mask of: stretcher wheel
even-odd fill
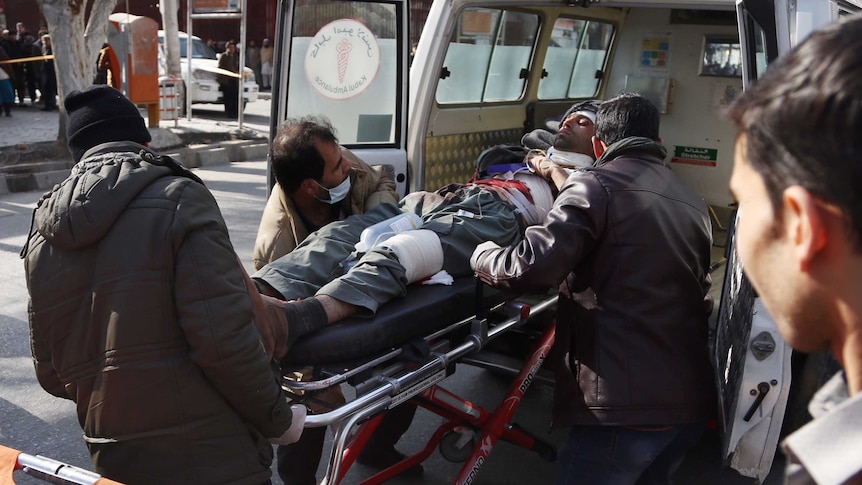
[[[467,460],[471,454],[476,443],[477,439],[475,431],[469,428],[459,426],[447,432],[442,438],[439,444],[439,450],[442,456],[447,460],[454,463],[463,462]]]

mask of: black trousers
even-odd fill
[[[228,117],[234,118],[238,117],[238,98],[239,92],[238,81],[233,79],[222,85],[222,88],[224,99],[225,112]]]

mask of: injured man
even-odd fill
[[[351,316],[373,316],[381,305],[393,298],[405,295],[409,284],[428,278],[443,271],[452,277],[470,276],[472,272],[469,260],[476,246],[487,241],[503,246],[515,244],[521,239],[527,226],[543,223],[553,204],[555,188],[550,175],[537,168],[537,157],[528,155],[529,168],[501,173],[465,184],[451,184],[433,192],[422,191],[409,194],[397,204],[382,204],[368,212],[331,223],[312,234],[292,252],[268,264],[252,275],[252,279],[267,303],[268,318],[257,319],[265,350],[278,360],[283,358],[292,343],[299,337],[327,325]],[[407,223],[414,225],[415,229],[403,231],[393,228],[398,233],[380,242],[360,243],[364,229],[389,220],[394,226]],[[584,116],[591,120],[582,132],[568,131],[573,136],[592,138],[595,109],[586,110],[566,114],[571,117]]]

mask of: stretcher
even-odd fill
[[[385,482],[426,459],[439,447],[442,456],[450,461],[464,463],[453,484],[470,484],[499,439],[535,452],[548,461],[556,460],[556,449],[509,421],[549,353],[556,334],[552,319],[536,317],[551,315],[557,295],[519,296],[488,288],[469,277],[456,279],[452,286],[411,286],[406,297],[393,300],[382,306],[373,319],[351,318],[298,339],[281,364],[285,376],[293,375],[293,369],[314,369],[312,381],[284,378],[284,388],[299,402],[311,402],[316,393],[345,383],[355,388],[357,397],[327,412],[308,416],[305,427],[333,426],[334,439],[323,484],[339,484],[384,416],[385,411],[409,401],[444,418],[444,422],[432,435],[423,449],[361,482],[365,485]],[[456,363],[467,361],[494,339],[525,326],[529,320],[539,336],[498,407],[489,411],[437,385],[456,370]]]
[[[14,472],[19,471],[24,474],[32,476],[46,482],[57,484],[97,485],[123,485],[118,482],[102,477],[96,473],[63,463],[53,459],[38,455],[31,455],[0,445],[0,485],[14,485]]]

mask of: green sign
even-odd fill
[[[675,146],[674,155],[671,162],[676,163],[690,164],[697,165],[716,166],[718,149],[696,147],[680,146]]]

